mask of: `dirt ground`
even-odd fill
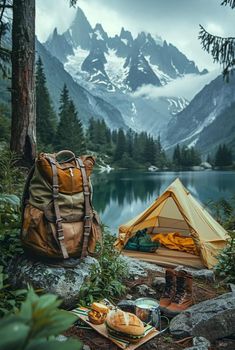
[[[91,350],[116,350],[120,349],[109,340],[101,336],[92,330],[86,329],[82,329],[75,325],[64,334],[68,336],[78,337],[83,343],[89,346]],[[179,340],[173,339],[169,332],[167,331],[162,334],[154,338],[147,343],[138,348],[140,350],[152,350],[156,349],[161,350],[180,350],[192,346],[192,337]],[[218,285],[218,282],[212,283],[203,282],[200,280],[194,279],[193,287],[194,303],[195,304],[205,300],[211,299],[228,291],[227,289]],[[137,285],[146,284],[152,288],[153,275],[149,274],[148,278],[142,278],[138,280],[126,282],[127,288],[127,293],[133,297],[133,299],[140,297],[137,293]],[[211,346],[210,350],[235,350],[235,339],[224,339],[217,342]],[[160,293],[156,290],[156,299],[160,298]],[[157,277],[155,273],[153,277]],[[125,299],[125,295],[124,297],[121,299]]]

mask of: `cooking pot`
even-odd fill
[[[140,298],[135,301],[135,313],[137,317],[141,319],[144,323],[150,324],[156,328],[161,328],[161,320],[160,307],[158,303],[155,299],[146,297],[144,298]]]

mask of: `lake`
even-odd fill
[[[148,206],[168,187],[175,178],[179,177],[182,182],[197,200],[204,204],[211,200],[217,200],[221,198],[230,199],[235,193],[235,171],[227,171],[169,172],[154,172],[132,171],[122,170],[118,171],[112,171],[109,173],[95,173],[92,177],[94,195],[93,196],[93,205],[100,215],[102,222],[110,228],[116,234],[119,225],[124,223],[143,211]]]

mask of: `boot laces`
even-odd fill
[[[172,300],[172,302],[179,303],[179,302],[184,295],[185,291],[185,287],[184,278],[178,278],[176,292]]]
[[[164,291],[164,295],[165,297],[169,297],[171,294],[173,286],[173,280],[172,278],[167,276],[166,278],[166,282]]]

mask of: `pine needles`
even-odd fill
[[[224,77],[228,78],[230,72],[235,66],[235,37],[229,37],[225,38],[218,36],[213,35],[206,31],[204,27],[200,25],[199,39],[200,39],[203,49],[212,55],[214,62],[219,63],[223,66],[223,73]],[[234,4],[235,4],[235,0],[234,0]]]

